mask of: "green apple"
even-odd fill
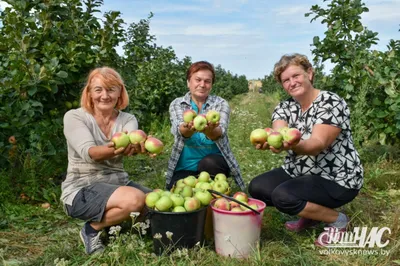
[[[172,194],[170,197],[173,203],[173,207],[179,206],[183,206],[185,199],[184,201],[184,197],[178,194]]]
[[[184,206],[187,211],[193,211],[199,209],[201,205],[200,200],[195,197],[189,197],[191,198],[187,198],[184,203]]]
[[[203,131],[207,124],[207,120],[204,114],[202,114],[197,116],[196,116],[193,121],[194,127],[197,131]]]
[[[168,191],[163,191],[161,194],[161,196],[171,196],[172,192]]]
[[[138,144],[145,141],[147,137],[147,135],[143,130],[137,129],[139,130],[134,130],[129,133],[130,142],[133,144]]]
[[[191,176],[193,175],[189,176],[188,176],[183,179],[183,183],[192,187],[196,187],[195,186],[198,181],[195,176]]]
[[[156,192],[152,191],[154,192],[149,192],[146,196],[145,200],[146,206],[151,207],[149,208],[153,208],[158,200],[160,199],[160,194]]]
[[[183,189],[183,187],[177,187],[173,188],[173,191],[171,191],[175,194],[180,194]]]
[[[114,144],[114,148],[116,149],[123,148],[127,147],[130,142],[129,136],[123,132],[118,132],[114,133],[111,139],[111,140]]]
[[[199,191],[195,193],[195,197],[201,202],[201,204],[205,206],[209,204],[213,198],[211,193],[207,191]]]
[[[195,188],[200,188],[202,184],[204,184],[208,182],[198,181],[195,186]]]
[[[280,129],[279,127],[278,132],[281,133],[282,136],[286,135],[286,132],[290,129],[286,126],[281,128]]]
[[[258,205],[256,204],[250,204],[252,205],[247,205],[250,207],[255,210],[258,210]],[[244,206],[241,206],[241,208],[245,211],[252,211],[250,209]]]
[[[155,203],[155,207],[158,208],[156,209],[162,212],[168,211],[173,205],[173,201],[171,200],[169,196],[161,196],[159,200]]]
[[[213,186],[213,190],[214,190],[221,193],[225,193],[227,189],[225,185],[221,182],[220,181],[216,181]]]
[[[230,209],[232,210],[230,211],[235,212],[243,212],[243,209],[240,207],[234,207]]]
[[[283,137],[281,133],[277,132],[273,132],[268,136],[268,140],[267,140],[269,145],[277,149],[281,148],[281,147],[283,143]]]
[[[213,185],[210,183],[206,182],[202,182],[201,187],[200,185],[200,189],[205,190],[212,189]]]
[[[193,194],[193,189],[192,187],[187,185],[188,186],[183,187],[181,193],[180,191],[180,195],[182,195],[184,197],[191,197]]]
[[[219,174],[215,175],[214,180],[217,181],[227,181],[227,179],[226,175],[222,173],[217,173]]]
[[[252,131],[250,135],[250,141],[253,146],[254,144],[254,146],[259,144],[262,145],[267,141],[268,135],[267,131],[259,128]]]
[[[209,110],[206,115],[207,122],[208,121],[214,123],[215,123],[219,122],[220,118],[220,113],[214,110]]]
[[[204,171],[200,172],[200,173],[198,177],[198,181],[201,182],[209,182],[211,178],[209,173],[205,171]]]
[[[188,109],[183,112],[183,121],[187,123],[188,123],[194,120],[194,119],[197,115],[197,113],[195,111],[191,109]]]
[[[158,193],[160,196],[161,198],[163,191],[164,193],[164,190],[157,188],[153,190],[153,191]]]
[[[186,185],[183,181],[183,179],[179,179],[176,183],[176,187],[184,187]]]
[[[173,208],[172,212],[186,212],[186,209],[182,206],[177,206]]]
[[[164,146],[164,144],[158,139],[154,137],[148,137],[145,142],[145,149],[149,152],[153,154],[158,154],[163,150]]]

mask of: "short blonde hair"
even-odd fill
[[[87,111],[92,114],[94,114],[93,103],[89,95],[92,88],[92,81],[94,77],[99,77],[102,81],[106,87],[110,88],[113,87],[117,87],[121,90],[121,94],[115,107],[118,110],[123,110],[128,106],[129,102],[129,97],[127,92],[123,81],[119,73],[115,70],[109,67],[99,67],[91,71],[89,75],[85,86],[82,91],[81,98],[81,106]]]
[[[283,55],[279,61],[274,65],[274,77],[280,84],[281,82],[281,74],[291,65],[303,67],[304,71],[308,71],[310,68],[312,71],[312,66],[308,59],[305,55],[295,53],[293,54],[287,54]],[[311,83],[313,83],[313,75],[312,78]]]

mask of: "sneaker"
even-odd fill
[[[325,227],[324,230],[315,241],[313,245],[320,247],[329,247],[330,245],[334,245],[342,240],[344,236],[346,231],[346,227],[342,228],[330,227]]]
[[[101,232],[100,230],[98,233],[92,234],[86,234],[85,226],[81,229],[80,233],[80,237],[85,247],[85,251],[88,255],[99,252],[102,252],[105,248],[100,238]]]
[[[305,218],[300,218],[299,220],[295,221],[289,221],[285,223],[285,228],[290,231],[299,232],[307,228],[309,228],[314,227],[320,223],[320,221],[313,220]]]

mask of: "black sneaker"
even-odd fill
[[[105,247],[102,242],[100,238],[101,233],[102,231],[97,232],[99,233],[91,234],[86,234],[85,226],[81,229],[80,233],[80,237],[85,247],[85,250],[86,254],[90,254],[89,255],[94,253],[101,252],[105,249]]]

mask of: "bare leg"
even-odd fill
[[[334,210],[314,203],[308,202],[307,203],[305,207],[298,215],[298,216],[309,219],[320,221],[327,223],[332,223],[336,221],[338,217],[339,214],[340,213]]]
[[[129,218],[131,212],[141,212],[144,206],[145,194],[141,191],[135,188],[127,186],[121,186],[115,190],[115,191],[110,197],[107,203],[105,212],[103,218],[100,222],[91,222],[90,224],[94,229],[99,231],[108,226],[111,226],[119,223]]]

